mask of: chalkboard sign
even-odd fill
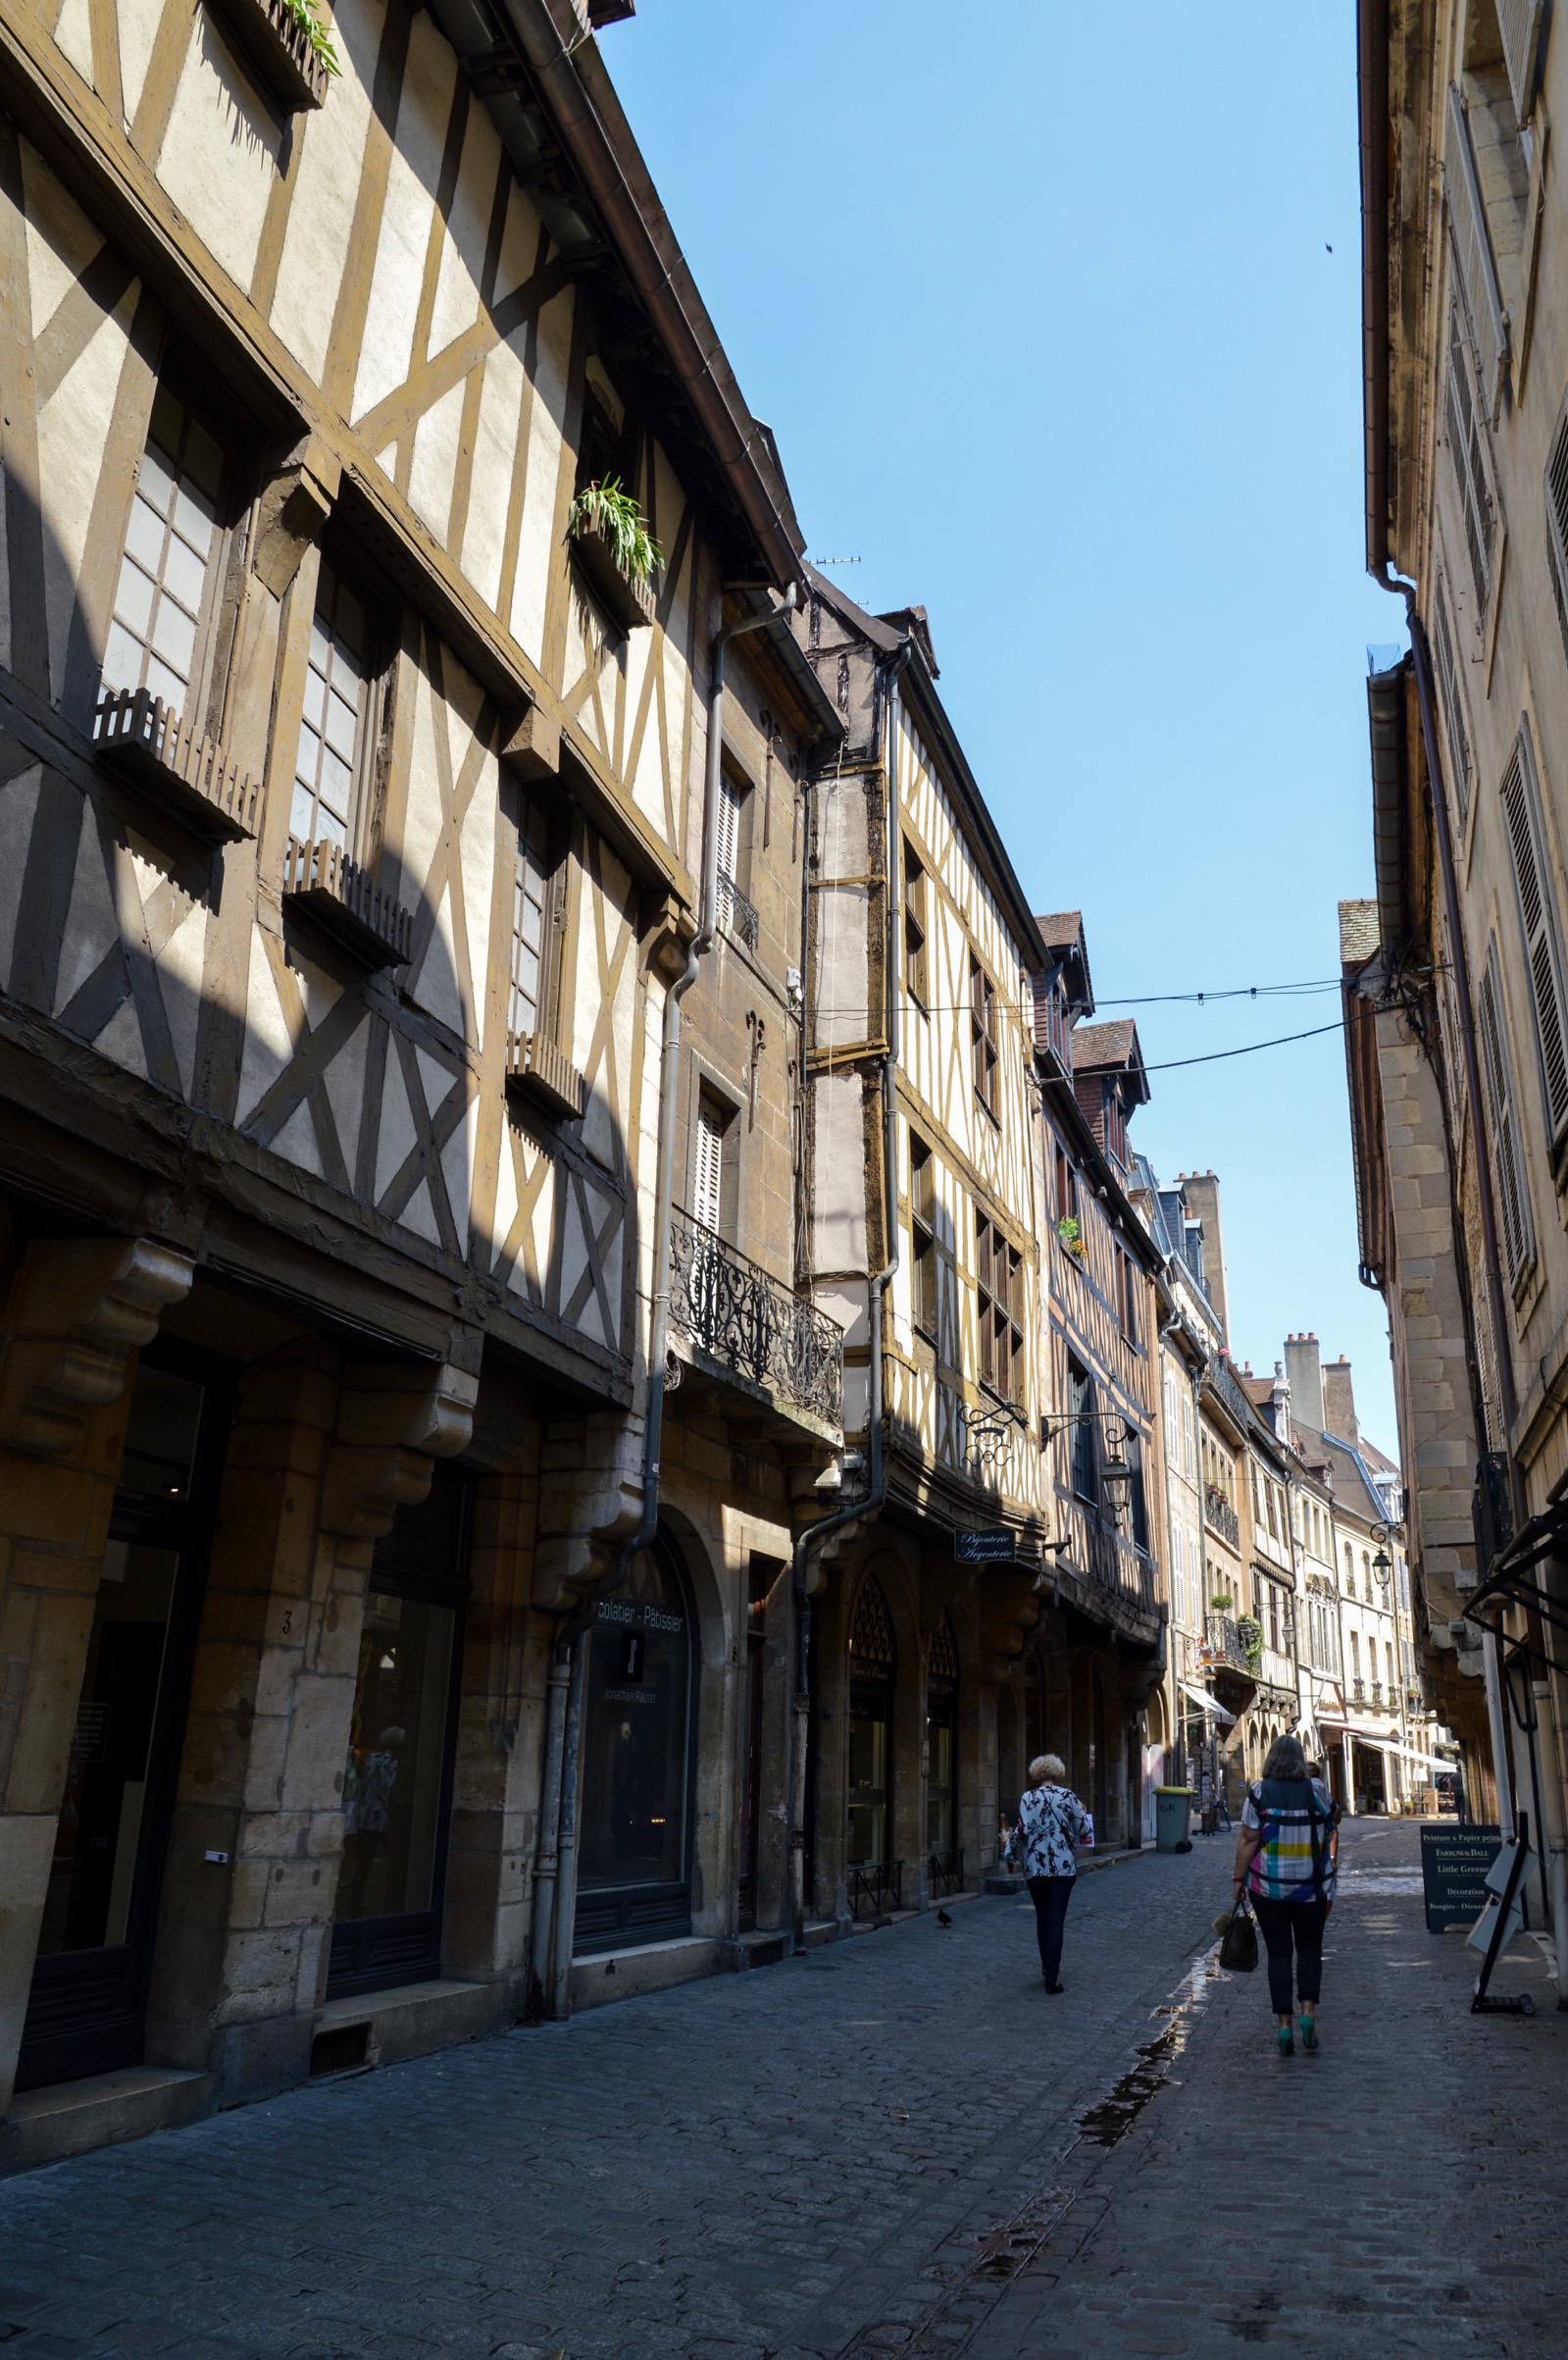
[[[1451,1925],[1471,1925],[1490,1898],[1485,1879],[1501,1844],[1500,1826],[1477,1824],[1424,1824],[1420,1831],[1426,1920],[1429,1930],[1441,1932]]]

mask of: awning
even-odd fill
[[[1225,1710],[1211,1694],[1185,1681],[1179,1681],[1179,1685],[1187,1695],[1196,1703],[1205,1713],[1230,1725],[1235,1725],[1237,1717]]]
[[[1317,1718],[1320,1729],[1333,1731],[1338,1734],[1347,1734],[1370,1744],[1390,1743],[1387,1726],[1349,1719],[1343,1716],[1326,1715],[1320,1712]]]
[[[1366,1740],[1378,1750],[1407,1759],[1425,1769],[1437,1772],[1455,1772],[1459,1767],[1456,1761],[1437,1758],[1400,1744],[1386,1739]]]

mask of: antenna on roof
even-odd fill
[[[808,562],[820,568],[836,566],[857,565],[864,561],[861,556],[836,557],[821,556],[811,558]]]

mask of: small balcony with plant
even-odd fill
[[[622,635],[654,622],[657,602],[657,575],[664,557],[637,501],[616,476],[587,484],[574,498],[567,522],[573,557],[594,601]]]
[[[1239,1548],[1239,1523],[1237,1512],[1223,1489],[1216,1483],[1208,1482],[1204,1490],[1204,1522],[1234,1549]]]

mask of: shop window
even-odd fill
[[[155,397],[145,449],[140,460],[104,657],[102,681],[105,692],[145,690],[195,725],[205,699],[221,593],[224,512],[229,472],[224,450],[195,416],[164,386]]]
[[[956,1748],[959,1661],[950,1619],[944,1613],[932,1639],[928,1667],[927,1696],[927,1846],[934,1882],[951,1887],[958,1873],[957,1833]]]
[[[868,1577],[860,1592],[850,1638],[850,1713],[848,1744],[847,1864],[852,1868],[887,1867],[891,1821],[890,1735],[897,1662],[891,1620],[884,1593],[874,1577]]]
[[[228,1419],[227,1391],[217,1368],[162,1344],[144,1354],[133,1384],[123,1462],[96,1597],[55,1834],[18,2071],[21,2090],[137,2064],[183,1732],[189,1678]]]
[[[692,1610],[684,1563],[673,1536],[661,1525],[651,1548],[638,1554],[624,1587],[600,1601],[588,1638],[582,1743],[583,1764],[575,1946],[583,1955],[628,1941],[672,1938],[690,1931],[691,1774],[697,1691]]]
[[[344,1835],[329,1980],[329,1996],[393,1986],[439,1974],[443,1889],[467,1579],[471,1481],[461,1470],[438,1463],[426,1501],[397,1510],[391,1531],[376,1545],[365,1602],[349,1745],[343,1771]]]

